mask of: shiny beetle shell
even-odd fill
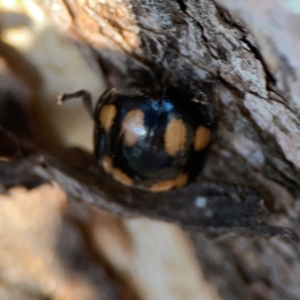
[[[175,87],[168,87],[161,98],[157,99],[141,94],[137,94],[130,96],[119,93],[116,89],[109,90],[100,97],[94,112],[95,127],[94,140],[95,152],[97,163],[116,180],[125,185],[146,189],[155,192],[159,192],[181,187],[192,181],[196,178],[204,164],[212,141],[214,123],[208,115],[206,106],[200,104],[181,88]]]

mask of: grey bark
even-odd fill
[[[294,237],[292,233],[277,227],[265,229],[260,214],[262,205],[271,213],[268,221],[274,225],[288,227],[299,233],[300,163],[300,84],[299,80],[300,58],[299,13],[289,4],[273,0],[255,1],[251,0],[235,1],[210,0],[168,1],[124,0],[118,1],[88,1],[84,2],[61,0],[55,1],[43,0],[39,2],[49,13],[52,20],[61,28],[85,47],[92,47],[94,55],[88,54],[87,59],[94,69],[104,69],[108,83],[126,91],[134,87],[144,87],[154,84],[161,79],[169,84],[187,85],[195,91],[204,89],[213,103],[218,124],[218,138],[196,188],[196,195],[215,184],[214,195],[220,196],[215,203],[208,198],[213,214],[224,213],[225,217],[210,219],[195,214],[194,198],[188,198],[191,192],[174,192],[175,202],[170,202],[173,196],[165,198],[165,206],[158,206],[159,201],[151,196],[143,205],[129,198],[136,194],[120,189],[120,197],[112,196],[106,208],[118,213],[118,204],[122,215],[126,211],[142,213],[151,217],[164,218],[188,227],[218,228],[213,233],[232,232],[228,228],[247,229],[247,236],[243,231],[235,232],[234,236],[218,240],[209,240],[199,232],[192,234],[200,262],[208,279],[215,283],[223,299],[300,299],[300,278],[299,247],[288,240],[277,237],[270,239],[259,237],[250,238],[248,231],[269,236],[280,233],[285,236]],[[61,180],[65,189],[76,199],[73,182]],[[257,194],[247,202],[248,187]],[[93,203],[97,193],[89,187],[88,191]],[[85,184],[84,180],[76,178],[80,184]],[[181,211],[184,205],[190,208],[186,211]],[[245,208],[248,202],[253,209]],[[88,195],[79,193],[78,198]],[[209,182],[208,186],[203,186],[203,182]],[[114,205],[115,199],[122,199]],[[242,206],[233,206],[240,202]],[[55,174],[56,179],[61,175]]]

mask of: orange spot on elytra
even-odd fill
[[[105,131],[109,131],[112,125],[113,125],[113,121],[116,115],[117,111],[117,109],[115,105],[109,104],[111,105],[106,105],[101,108],[100,113],[99,119]]]
[[[129,147],[133,146],[137,141],[139,137],[145,134],[144,121],[144,113],[142,110],[138,109],[134,109],[134,110],[129,111],[125,117],[122,122],[122,127],[121,134],[123,134],[124,138],[124,144]]]
[[[170,190],[174,185],[174,181],[172,180],[168,180],[164,181],[158,182],[154,184],[150,187],[150,189],[151,191],[156,192],[160,192]]]
[[[106,155],[105,155],[102,160],[102,166],[104,170],[108,173],[110,173],[116,181],[120,182],[125,185],[130,186],[133,184],[133,180],[121,170],[117,168],[114,168],[113,165],[112,158]]]
[[[164,137],[164,139],[165,149],[168,154],[172,156],[175,156],[178,152],[183,150],[185,145],[187,133],[187,129],[185,123],[181,120],[173,118],[168,124],[166,130]]]
[[[185,186],[188,180],[188,175],[183,173],[184,174],[179,174],[177,178],[175,180],[175,187],[179,188],[184,186],[184,184]]]
[[[114,178],[116,180],[127,186],[132,186],[133,182],[133,181],[129,176],[119,169],[118,168],[114,168],[112,172],[112,175]]]
[[[106,155],[105,155],[102,160],[102,166],[104,170],[108,173],[110,173],[112,170],[113,169],[112,158]]]
[[[211,135],[211,130],[201,125],[197,128],[194,139],[194,149],[195,151],[199,151],[205,148],[209,143]]]

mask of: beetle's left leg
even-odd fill
[[[61,105],[62,104],[66,101],[75,98],[81,97],[86,108],[90,116],[93,118],[93,106],[91,93],[86,90],[79,90],[72,93],[65,93],[59,96],[57,102],[57,104]]]

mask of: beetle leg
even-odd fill
[[[59,96],[57,100],[57,104],[60,105],[64,103],[65,101],[80,97],[82,98],[84,105],[86,108],[90,116],[93,118],[93,106],[91,93],[86,90],[79,90],[72,93],[65,93]]]

